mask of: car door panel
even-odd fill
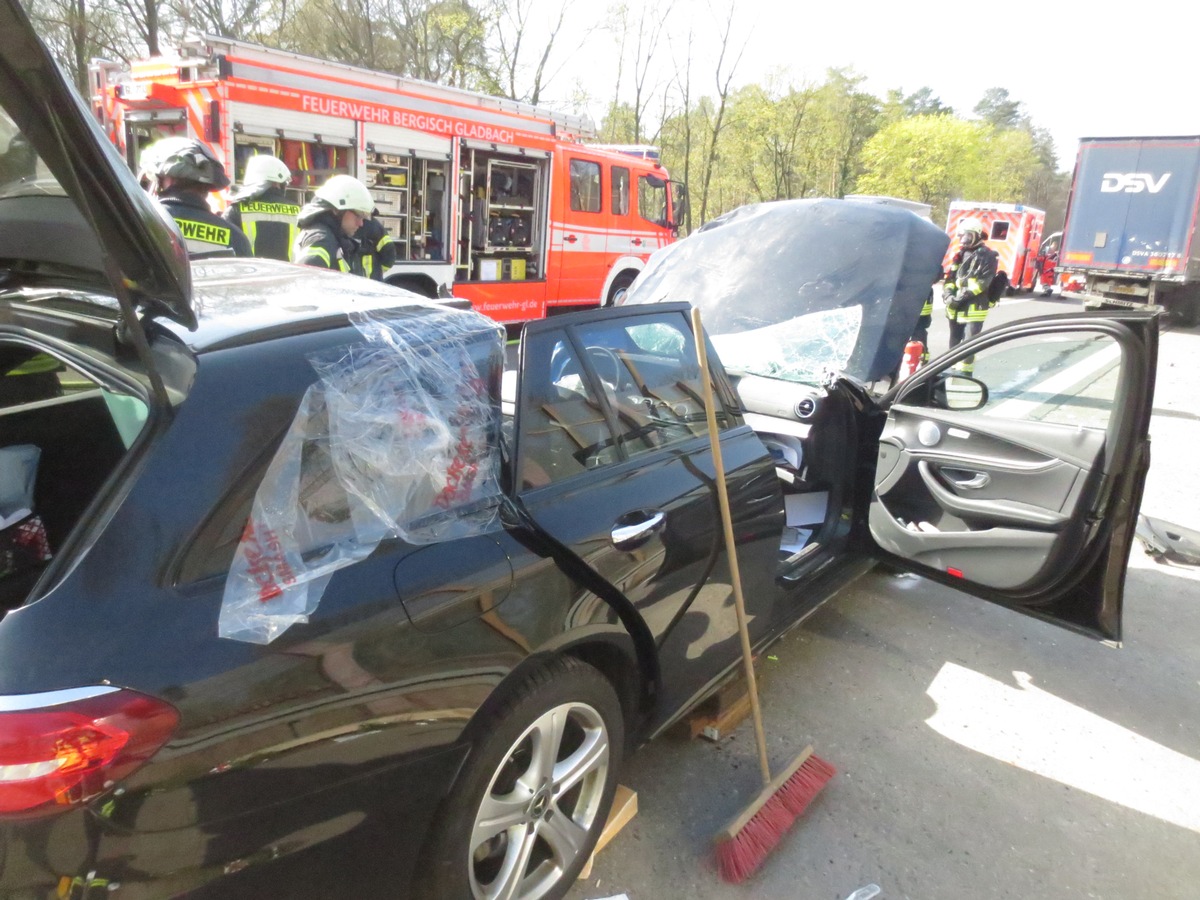
[[[935,362],[882,401],[888,415],[879,440],[875,484],[867,522],[875,545],[897,563],[975,594],[1109,640],[1119,639],[1124,570],[1136,509],[1149,460],[1147,433],[1157,346],[1156,324],[1144,311],[1105,315],[1064,316],[1019,322],[982,335]],[[975,361],[974,389],[982,390],[977,408],[953,407],[946,397],[954,376],[949,367],[966,356]]]
[[[519,502],[536,526],[570,551],[629,600],[649,630],[662,672],[660,700],[650,728],[669,717],[729,665],[738,652],[731,582],[718,513],[714,462],[698,405],[688,378],[664,378],[670,361],[613,348],[611,353],[594,352],[599,326],[618,328],[624,322],[651,322],[675,315],[679,328],[691,332],[681,304],[663,305],[574,314],[527,326],[523,345],[517,447]],[[729,424],[720,435],[754,637],[765,636],[773,625],[780,590],[774,579],[784,518],[782,494],[769,453],[749,426]],[[555,384],[586,391],[593,414],[588,434],[578,434],[577,416],[568,428],[545,415],[549,390],[535,386],[539,366],[548,370]],[[587,462],[573,469],[575,459],[560,465],[558,446],[574,439]],[[633,374],[632,379],[617,378],[611,370],[619,363]],[[562,365],[566,346],[573,347],[568,365]],[[607,446],[604,456],[591,450],[598,444]]]
[[[1062,528],[1072,514],[1087,474],[1102,463],[1103,434],[1046,423],[1003,424],[1005,436],[987,433],[987,422],[967,422],[964,415],[935,417],[927,410],[894,406],[881,439],[877,470],[877,492],[886,507],[908,521],[931,505],[946,514],[987,524],[1049,529]]]

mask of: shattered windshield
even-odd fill
[[[814,385],[824,384],[832,376],[844,370],[854,350],[862,320],[862,307],[856,306],[817,312],[731,334],[713,335],[711,340],[728,372],[748,374]]]
[[[65,192],[51,174],[32,146],[6,112],[0,107],[0,198],[38,194],[52,194],[63,196]]]

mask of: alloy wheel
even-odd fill
[[[493,775],[473,820],[469,849],[470,882],[473,896],[479,900],[533,900],[548,895],[576,860],[600,814],[610,761],[610,738],[600,713],[590,705],[576,702],[558,705],[538,717],[508,750],[501,765]]]

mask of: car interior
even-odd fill
[[[0,520],[0,613],[20,606],[122,458],[146,420],[146,406],[140,399],[107,390],[83,373],[38,348],[15,342],[0,343]]]
[[[789,577],[822,548],[848,533],[856,467],[855,452],[858,445],[858,421],[851,399],[843,386],[819,387],[752,375],[733,378],[748,423],[755,429],[775,461],[785,498],[786,524],[780,546],[780,576]]]
[[[575,474],[707,434],[692,335],[657,317],[640,323],[592,323],[574,328],[574,344],[565,331],[555,339],[531,343],[526,358],[518,484],[521,490],[534,489]],[[774,459],[785,498],[787,525],[780,537],[780,577],[796,574],[825,545],[848,531],[850,518],[844,514],[851,501],[855,466],[847,465],[846,448],[857,446],[857,422],[849,397],[839,388],[826,389],[755,376],[732,377],[748,422],[759,434]],[[516,371],[511,365],[504,378],[505,432],[511,437],[516,395]],[[589,366],[581,366],[575,348],[582,344]],[[724,410],[718,412],[719,427],[724,427]],[[598,387],[589,379],[588,370],[594,374]]]

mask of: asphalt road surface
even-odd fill
[[[748,724],[719,744],[665,737],[642,749],[627,765],[622,780],[638,792],[639,814],[598,858],[591,877],[571,891],[570,900],[693,898],[782,898],[842,900],[864,885],[879,884],[881,900],[1200,898],[1200,570],[1153,563],[1135,544],[1126,587],[1123,648],[1112,648],[912,576],[873,573],[842,593],[774,647],[759,665],[771,758],[778,765],[810,743],[840,770],[751,881],[738,887],[722,884],[708,860],[709,839],[758,789],[752,732]],[[1200,330],[1173,329],[1162,336],[1152,433],[1153,459],[1142,509],[1149,514],[1200,529],[1200,395]],[[1004,299],[986,324],[1079,308],[1072,302],[1020,296]],[[946,348],[945,319],[937,308],[931,342],[935,356]]]

